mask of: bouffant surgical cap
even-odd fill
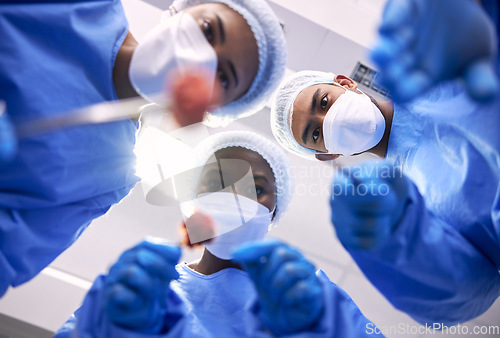
[[[297,97],[304,89],[317,84],[333,84],[334,80],[335,74],[331,73],[315,71],[300,71],[285,79],[280,85],[275,95],[271,109],[270,119],[273,134],[279,144],[291,152],[305,158],[315,160],[316,151],[305,147],[299,144],[295,139],[292,132],[292,122],[293,106]]]
[[[293,181],[290,172],[290,168],[288,159],[285,153],[278,145],[267,139],[255,133],[246,131],[229,131],[215,134],[203,140],[195,147],[196,158],[197,165],[205,165],[212,155],[219,150],[234,147],[241,147],[258,153],[269,165],[274,175],[275,180],[277,200],[276,203],[276,212],[273,220],[271,223],[272,226],[276,225],[278,221],[286,210],[292,198],[293,190]]]
[[[283,77],[286,64],[286,43],[282,28],[277,18],[265,0],[175,0],[172,5],[175,10],[180,11],[193,6],[206,3],[221,3],[228,6],[241,15],[246,20],[252,31],[257,42],[259,57],[259,66],[258,71],[248,91],[238,99],[207,114],[205,123],[211,126],[223,126],[236,119],[254,114],[263,108]]]

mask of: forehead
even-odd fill
[[[271,168],[269,164],[261,155],[254,151],[241,147],[232,147],[219,150],[214,154],[217,159],[234,159],[243,160],[234,163],[244,163],[249,164],[255,174],[263,175],[271,182],[275,181],[274,175]]]
[[[293,104],[293,108],[292,117],[295,118],[296,116],[305,112],[309,112],[312,103],[312,99],[314,95],[318,89],[323,92],[330,91],[337,91],[340,93],[344,92],[344,89],[335,85],[326,83],[317,84],[307,87],[300,92],[297,96]]]

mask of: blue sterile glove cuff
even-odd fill
[[[170,281],[179,277],[178,273],[175,268],[181,254],[180,248],[144,241],[131,249],[124,252],[119,259],[111,268],[105,282],[103,290],[103,302],[107,316],[111,322],[124,328],[143,333],[156,334],[168,331],[167,301],[170,290],[169,285]]]
[[[464,79],[466,88],[473,99],[480,101],[489,101],[497,95],[499,87],[495,66],[497,49],[497,39],[494,26],[485,11],[473,0],[390,0],[386,5],[380,28],[380,38],[370,55],[381,71],[376,79],[391,92],[392,97],[397,103],[412,100],[439,82],[459,77]]]
[[[0,101],[0,162],[7,162],[11,160],[14,156],[17,150],[17,140],[13,125],[10,120],[6,111],[5,103],[2,101]]]
[[[323,285],[316,275],[316,270],[312,264],[305,259],[301,253],[282,242],[275,240],[256,242],[241,246],[233,254],[233,260],[240,264],[255,284],[257,289],[259,302],[254,309],[264,325],[275,335],[282,335],[312,330],[320,321],[324,308],[324,294]]]
[[[400,219],[409,200],[408,193],[408,180],[399,169],[384,161],[364,163],[355,167],[348,167],[337,173],[332,182],[332,194],[330,202],[332,214],[331,219],[339,239],[347,249],[358,249],[367,250],[374,249],[386,242]]]

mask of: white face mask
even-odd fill
[[[345,93],[339,96],[335,102],[330,108],[325,116],[323,123],[323,135],[326,148],[330,154],[335,154],[350,155],[357,154],[372,148],[379,143],[382,138],[385,131],[385,120],[381,112],[373,103],[367,95],[363,94],[358,94],[350,90],[346,89]]]
[[[263,239],[267,233],[270,225],[273,213],[265,206],[249,198],[229,192],[217,192],[213,193],[206,193],[198,195],[195,200],[187,202],[181,203],[181,210],[188,215],[193,208],[209,215],[214,219],[216,232],[213,240],[205,244],[206,249],[218,258],[228,260],[232,259],[231,251],[241,244],[258,240]]]
[[[192,16],[186,13],[180,13],[166,18],[145,36],[144,41],[137,46],[132,56],[129,71],[129,78],[134,89],[145,99],[158,104],[166,105],[169,99],[168,94],[165,90],[168,77],[176,71],[182,74],[191,68],[198,70],[203,69],[209,83],[213,85],[217,66],[217,54],[205,37],[202,31]],[[203,73],[197,72],[197,76]]]

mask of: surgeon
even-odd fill
[[[498,67],[496,66],[498,42],[499,14],[498,0],[391,0],[387,2],[381,24],[379,28],[380,38],[371,54],[380,71],[378,81],[390,91],[394,101],[401,103],[411,100],[438,83],[456,78],[461,78],[469,95],[478,102],[492,100],[496,94],[499,86]]]
[[[217,228],[225,230],[207,244],[199,261],[177,264],[182,252],[177,246],[145,241],[124,253],[106,276],[98,276],[81,307],[57,333],[55,337],[67,337],[74,333],[80,337],[147,337],[152,335],[166,337],[265,337],[290,335],[300,337],[365,337],[368,321],[344,291],[331,282],[322,271],[316,271],[313,265],[297,250],[280,241],[261,241],[269,230],[276,225],[288,206],[293,188],[287,159],[280,147],[252,132],[225,132],[216,134],[203,141],[197,149],[199,164],[206,164],[198,180],[195,197],[191,204],[215,219]],[[250,169],[251,180],[245,180],[245,169]]]
[[[273,133],[282,146],[294,153],[307,158],[324,160],[364,153],[371,153],[387,160],[339,169],[333,182],[331,203],[333,224],[340,240],[372,283],[398,308],[422,323],[442,323],[452,325],[472,319],[487,310],[500,294],[500,136],[497,129],[500,124],[500,97],[489,103],[479,104],[472,100],[458,82],[444,83],[405,107],[388,101],[379,102],[362,92],[354,81],[344,75],[308,71],[298,73],[284,81],[277,93],[271,115]]]
[[[133,120],[69,128],[12,142],[12,126],[34,119],[51,117],[93,104],[141,95],[152,102],[170,97],[165,81],[175,72],[198,66],[219,87],[223,105],[210,113],[211,124],[222,124],[246,114],[252,114],[264,105],[283,74],[286,56],[285,40],[279,22],[265,1],[221,0],[177,0],[161,21],[139,45],[128,30],[128,24],[120,1],[97,1],[3,4],[0,8],[0,34],[2,38],[0,49],[0,100],[5,102],[6,115],[1,118],[2,138],[9,140],[0,147],[8,153],[0,168],[0,297],[9,287],[22,284],[37,274],[78,238],[92,220],[107,212],[111,206],[126,196],[139,179],[135,175],[134,142],[139,123]]]

